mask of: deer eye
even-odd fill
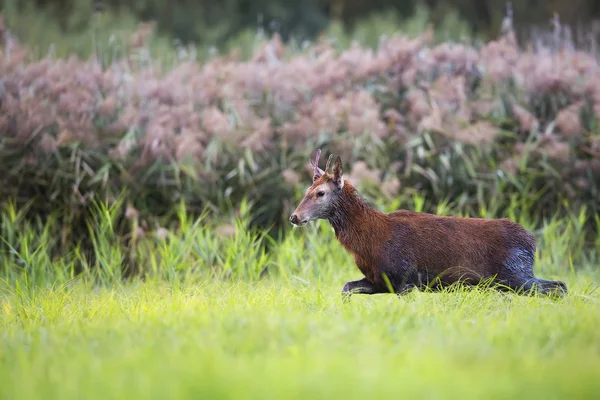
[[[319,191],[318,193],[317,191],[317,197],[321,197],[324,196],[325,193],[323,191]]]

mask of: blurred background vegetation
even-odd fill
[[[5,213],[41,226],[49,219],[57,220],[56,250],[93,248],[92,226],[101,200],[110,202],[111,234],[123,234],[128,247],[138,236],[151,235],[177,223],[180,203],[197,215],[208,208],[218,216],[240,215],[248,199],[253,206],[249,224],[277,235],[289,228],[286,218],[311,179],[304,169],[317,147],[343,155],[345,166],[368,199],[385,209],[405,207],[428,211],[527,219],[537,226],[556,215],[585,216],[580,225],[594,242],[600,223],[600,80],[597,43],[600,38],[600,2],[593,0],[521,0],[512,4],[512,27],[519,43],[518,50],[510,40],[498,41],[508,10],[505,0],[131,0],[0,0],[2,14],[0,64],[0,198]],[[7,257],[20,247],[13,231],[2,225],[2,254]],[[163,155],[196,148],[201,155],[193,163],[164,161]],[[431,41],[395,41],[381,46],[382,39],[397,33],[416,39],[432,26]],[[585,49],[571,60],[554,56],[568,46]],[[173,74],[156,72],[156,61],[178,67]],[[10,35],[27,49],[27,60],[14,49]],[[543,56],[538,64],[530,49],[541,44]],[[270,84],[270,73],[279,73],[279,86]],[[259,150],[252,151],[243,139],[252,144],[254,133]],[[461,112],[469,117],[457,124],[453,116]],[[154,123],[154,131],[140,121],[144,118]],[[64,61],[73,54],[86,61]],[[275,62],[268,57],[267,50],[276,52]],[[372,133],[390,131],[384,139]],[[355,62],[360,72],[347,66]]]
[[[0,6],[6,22],[21,41],[44,52],[52,45],[57,54],[75,53],[86,56],[94,48],[90,46],[93,34],[98,41],[122,32],[134,30],[139,21],[155,21],[158,35],[163,42],[193,44],[204,54],[212,49],[226,50],[235,46],[244,47],[259,33],[269,36],[275,32],[279,33],[285,42],[313,40],[322,34],[337,35],[342,41],[348,38],[359,41],[363,45],[376,45],[381,34],[398,31],[417,34],[428,24],[435,26],[438,40],[465,38],[487,40],[498,33],[505,15],[506,0],[234,0],[133,0],[129,1],[111,0],[0,0]],[[537,26],[547,26],[555,12],[559,14],[562,23],[585,30],[582,40],[590,33],[587,27],[600,17],[600,2],[593,0],[520,0],[514,2],[514,25],[520,38],[529,38]],[[597,24],[592,28],[596,33],[600,32]]]

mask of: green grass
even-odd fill
[[[209,398],[432,398],[593,398],[600,390],[600,332],[600,297],[596,294],[584,295],[590,282],[582,278],[572,287],[573,294],[561,301],[513,296],[484,291],[462,291],[437,294],[415,293],[400,299],[390,295],[354,297],[347,306],[339,298],[339,282],[315,283],[306,286],[280,282],[248,284],[217,283],[179,287],[151,283],[108,289],[93,290],[80,286],[43,290],[30,297],[10,296],[2,301],[0,355],[1,397],[6,399]]]
[[[349,304],[342,303],[340,289],[346,281],[361,277],[325,222],[292,231],[266,254],[253,245],[260,239],[247,231],[239,219],[235,236],[217,238],[215,227],[208,219],[189,220],[182,211],[180,224],[167,239],[147,239],[137,244],[136,257],[146,267],[144,279],[124,279],[115,271],[125,247],[111,234],[110,209],[99,208],[105,217],[92,226],[98,260],[77,276],[71,272],[81,257],[76,250],[56,259],[46,253],[52,239],[48,225],[30,226],[18,221],[17,213],[3,215],[3,237],[12,250],[2,256],[3,283],[0,300],[0,399],[15,399],[283,398],[486,398],[594,398],[600,390],[600,296],[597,260],[598,244],[585,243],[586,235],[579,227],[586,221],[585,212],[564,220],[551,220],[535,232],[540,242],[536,275],[547,279],[558,278],[568,283],[570,294],[562,299],[518,296],[489,290],[452,288],[442,293],[415,292],[399,298],[392,295],[354,296]]]

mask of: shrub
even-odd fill
[[[372,199],[397,200],[418,193],[433,204],[446,200],[469,212],[476,212],[481,204],[491,201],[500,212],[517,196],[527,197],[539,218],[560,211],[565,200],[598,212],[598,178],[600,174],[600,70],[594,54],[547,45],[534,51],[519,49],[511,32],[479,47],[448,42],[432,45],[432,30],[412,39],[398,34],[383,40],[375,50],[354,45],[339,52],[324,38],[302,50],[291,50],[275,35],[255,50],[250,60],[240,61],[234,52],[200,63],[185,53],[171,69],[160,66],[147,51],[147,41],[154,25],[146,23],[132,39],[122,56],[116,53],[113,59],[32,59],[2,25],[0,32],[4,45],[0,52],[1,99],[0,134],[0,197],[22,203],[32,200],[31,213],[43,216],[62,208],[64,226],[78,239],[92,200],[124,198],[122,216],[127,208],[136,211],[142,229],[153,229],[153,217],[167,218],[182,200],[190,211],[235,209],[244,198],[256,204],[252,225],[270,229],[286,218],[298,193],[309,182],[308,159],[318,147],[341,155],[350,174]]]

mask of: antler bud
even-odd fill
[[[314,169],[313,168],[314,173],[313,177],[313,181],[321,177],[324,172],[324,171],[319,168],[318,165],[319,160],[321,152],[321,150],[319,149],[315,158],[314,163],[311,159],[310,162]]]
[[[314,170],[314,174],[317,175],[321,172],[319,167],[318,166],[319,160],[321,153],[321,149],[318,149],[317,152],[314,163],[310,162],[313,164]]]
[[[328,158],[324,172],[325,170],[328,173],[331,160],[333,156],[333,154],[330,154],[330,156]]]

